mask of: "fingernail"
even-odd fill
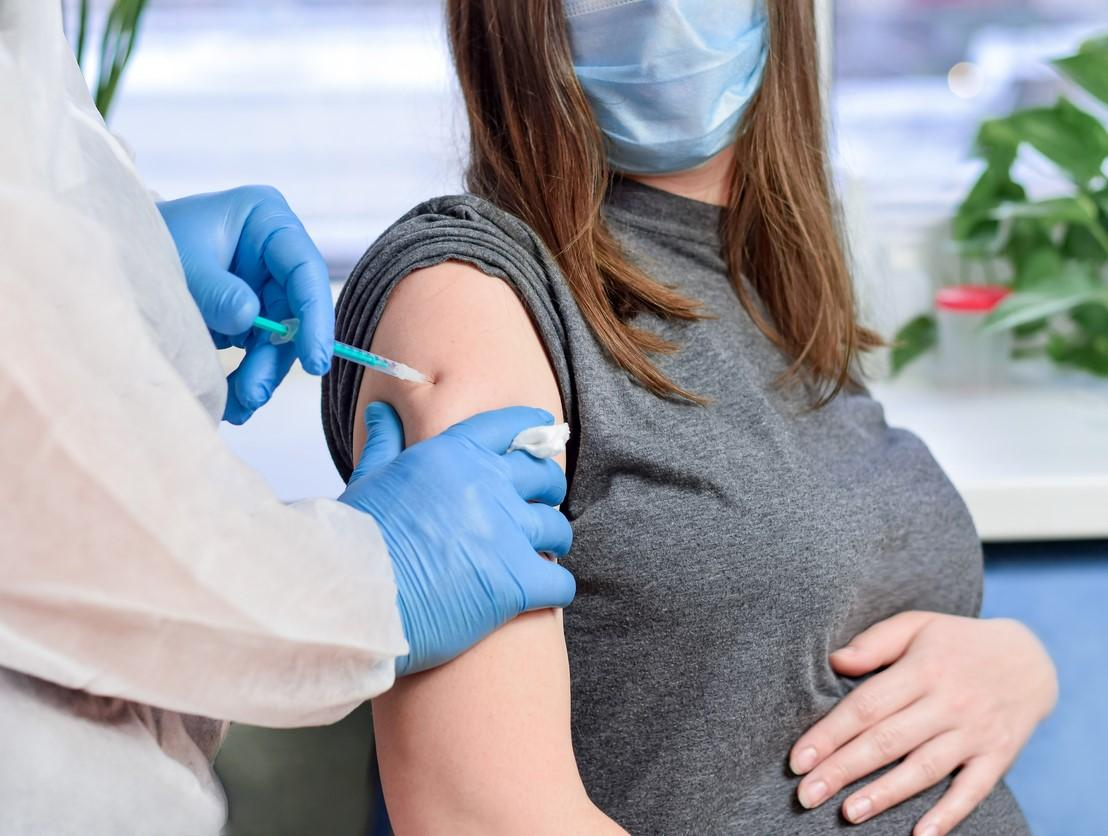
[[[937,825],[932,824],[928,826],[921,832],[920,836],[939,836],[940,830]]]
[[[833,652],[831,655],[850,655],[855,653],[856,649],[852,646],[848,645]]]
[[[849,821],[857,823],[865,819],[869,814],[873,807],[872,801],[867,797],[861,797],[853,800],[848,803],[846,809],[846,815]]]
[[[810,809],[818,805],[824,800],[828,789],[827,784],[823,781],[817,781],[813,783],[800,788],[799,799],[801,804],[806,808]]]
[[[813,768],[818,758],[818,751],[813,747],[806,747],[796,755],[791,766],[792,771],[796,774],[804,774]]]
[[[270,392],[262,386],[253,390],[250,395],[245,404],[249,408],[253,410],[257,409],[266,404],[270,396]]]

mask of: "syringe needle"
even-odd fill
[[[434,381],[420,372],[404,364],[335,340],[333,347],[334,355],[341,358],[393,377],[410,382],[430,384]],[[272,342],[279,344],[292,341],[299,327],[299,320],[294,318],[278,322],[259,316],[254,319],[254,326],[269,333]]]

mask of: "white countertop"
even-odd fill
[[[1108,381],[1081,374],[1044,373],[1034,367],[1022,366],[1020,382],[989,391],[955,391],[934,386],[922,370],[898,380],[873,386],[874,396],[883,403],[889,424],[911,429],[925,441],[966,500],[983,540],[1002,541],[1108,538]],[[283,500],[336,495],[343,488],[326,451],[319,418],[319,381],[295,367],[272,401],[243,428],[223,424],[222,434],[233,449],[266,477]],[[237,358],[225,351],[227,365],[232,366]]]
[[[907,427],[924,440],[966,500],[983,541],[1108,538],[1108,381],[1080,373],[1057,373],[1037,364],[1021,363],[1014,366],[1012,383],[989,390],[963,391],[941,388],[930,382],[926,370],[872,387],[874,396],[883,403],[889,425]]]

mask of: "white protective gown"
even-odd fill
[[[130,161],[96,113],[63,34],[57,0],[4,0],[0,8],[0,543],[0,834],[195,836],[217,833],[224,816],[223,801],[208,765],[213,729],[190,714],[277,727],[329,723],[392,684],[395,655],[406,653],[390,560],[372,519],[332,500],[285,505],[222,444],[216,432],[226,393],[223,372],[199,313],[191,301],[171,238]],[[38,680],[136,702],[105,721],[76,716],[68,693]]]

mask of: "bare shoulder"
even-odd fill
[[[435,381],[430,385],[417,385],[370,373],[363,375],[357,414],[373,399],[391,402],[403,421],[408,444],[436,434],[450,425],[480,411],[514,405],[539,406],[561,416],[562,408],[557,384],[541,340],[527,310],[510,285],[465,263],[450,261],[409,273],[393,290],[373,338],[371,350],[419,369]],[[364,430],[356,424],[353,449],[360,452],[364,439]]]

